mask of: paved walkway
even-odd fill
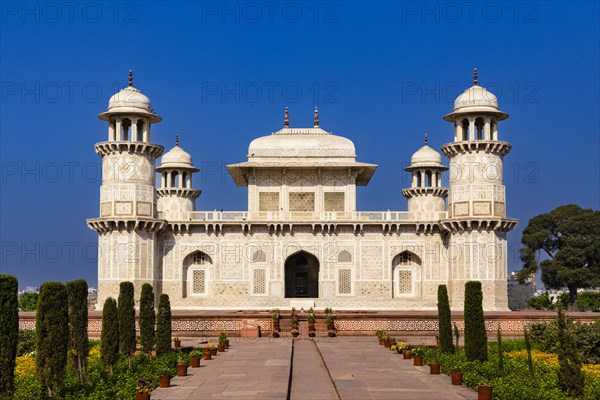
[[[477,398],[477,393],[463,386],[452,386],[449,377],[442,375],[429,375],[429,367],[414,367],[411,360],[403,360],[402,356],[378,345],[376,337],[348,337],[303,339],[295,340],[293,372],[290,400],[366,400],[372,399],[413,400],[473,400]],[[210,361],[202,360],[200,368],[188,368],[189,376],[172,378],[172,388],[155,390],[150,397],[154,400],[183,399],[287,399],[292,345],[291,338],[271,338],[249,339],[231,337],[232,345],[229,350],[216,356]],[[183,345],[197,345],[184,340]]]
[[[151,395],[152,400],[183,399],[278,399],[285,400],[287,395],[290,365],[291,348],[292,340],[265,338],[253,339],[230,337],[231,345],[227,351],[219,354],[211,360],[201,360],[201,368],[188,368],[188,377],[176,377],[171,380],[171,388],[157,389]],[[184,339],[183,344],[189,345]]]
[[[413,360],[404,360],[402,356],[379,345],[375,337],[338,337],[318,340],[316,343],[330,372],[341,398],[347,400],[389,399],[398,400],[452,400],[477,399],[477,393],[464,386],[452,386],[450,378],[445,375],[429,375],[429,367],[413,367]]]

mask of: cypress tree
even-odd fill
[[[80,279],[67,283],[68,303],[69,329],[69,350],[78,373],[81,382],[85,382],[85,373],[87,365],[87,358],[89,350],[88,332],[87,328],[88,324],[88,286],[86,280]]]
[[[41,287],[36,316],[36,365],[38,381],[51,397],[57,393],[64,380],[69,338],[68,313],[68,299],[66,286],[59,282],[46,282]]]
[[[483,298],[481,282],[477,281],[470,281],[465,284],[465,301],[464,308],[465,330],[464,334],[465,348],[465,354],[468,361],[472,361],[476,360],[483,361],[487,361],[488,356],[487,347],[487,335],[484,318],[482,302]]]
[[[171,318],[171,311],[169,298],[167,294],[161,294],[159,299],[156,330],[156,355],[159,356],[167,353],[171,351],[171,337],[172,333]]]
[[[443,353],[453,353],[454,351],[453,340],[452,335],[451,314],[447,289],[446,285],[438,285],[438,311],[439,327],[440,349]]]
[[[140,302],[140,313],[139,317],[140,333],[141,345],[142,349],[145,353],[149,353],[153,350],[155,342],[155,319],[156,319],[154,307],[154,294],[152,285],[145,283],[142,287]]]
[[[135,310],[134,306],[134,288],[132,282],[120,282],[120,288],[118,302],[119,337],[119,346],[120,352],[128,357],[129,364],[129,368],[131,368],[131,355],[135,352],[136,348]]]
[[[104,304],[102,316],[102,325],[100,349],[102,362],[109,367],[111,375],[113,374],[113,367],[117,362],[119,350],[119,328],[117,312],[117,303],[112,297],[108,297]]]
[[[558,313],[558,359],[559,363],[558,378],[559,384],[561,388],[569,393],[572,397],[577,398],[581,397],[583,393],[585,378],[582,371],[582,361],[569,330],[563,312],[559,306]]]
[[[14,373],[16,362],[19,328],[18,303],[18,281],[14,276],[10,275],[0,274],[0,399],[11,399],[14,391]]]
[[[497,335],[498,356],[499,369],[502,371],[504,367],[503,355],[502,340],[501,329],[500,322],[498,322]]]

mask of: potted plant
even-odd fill
[[[452,385],[462,385],[463,373],[464,372],[460,369],[453,369],[451,372],[451,377]]]
[[[328,332],[328,336],[331,337],[336,337],[337,335],[337,331],[334,327],[334,329],[329,329]]]
[[[224,352],[225,350],[225,342],[227,339],[227,335],[222,331],[221,331],[218,338],[218,351],[220,352]]]
[[[423,358],[427,350],[427,346],[421,345],[420,346],[411,352],[411,353],[413,357],[413,365],[416,366],[423,366]]]
[[[279,337],[280,335],[280,313],[279,309],[273,309],[272,311],[273,337]]]
[[[411,351],[410,348],[406,347],[408,348],[403,349],[402,354],[403,352],[403,359],[411,359],[412,357]]]
[[[187,376],[187,370],[189,363],[189,355],[184,353],[180,353],[178,357],[176,368],[177,374],[180,377]]]
[[[397,353],[399,353],[399,354],[404,352],[404,350],[408,349],[408,345],[404,342],[402,341],[400,341],[395,344]]]
[[[295,328],[294,327],[291,331],[291,333],[293,337],[297,337],[300,333],[299,329]]]
[[[226,338],[224,342],[225,348],[226,350],[229,349],[229,343],[230,343],[228,338]]]
[[[324,312],[326,317],[325,318],[326,327],[328,331],[328,336],[331,337],[335,337],[337,334],[337,330],[335,327],[335,315],[333,314],[333,310],[330,308],[325,308]]]
[[[433,348],[435,349],[431,349],[427,352],[428,364],[430,368],[430,374],[440,374],[440,365],[439,361],[440,357],[440,350],[437,348]]]
[[[394,340],[391,336],[387,336],[385,340],[384,345],[386,348],[390,348],[393,343],[393,339]]]
[[[137,382],[136,389],[136,400],[150,400],[150,394],[153,388],[153,386],[151,380],[146,378],[139,378]]]
[[[384,345],[385,338],[386,334],[384,330],[377,330],[375,334],[378,339],[380,345]]]
[[[308,332],[308,336],[311,337],[315,337],[316,335],[316,331],[314,330],[309,330]]]
[[[163,362],[158,365],[157,371],[159,375],[159,387],[162,388],[166,388],[170,387],[170,381],[172,376],[174,376],[173,370],[172,366],[165,362]]]
[[[395,352],[397,351],[397,347],[396,345],[392,345],[391,347],[390,345],[390,350]]]
[[[206,346],[203,353],[204,355],[204,359],[207,360],[211,360],[212,358],[212,348],[214,348],[213,344],[208,346]]]
[[[192,368],[196,368],[200,367],[200,360],[202,359],[203,355],[203,351],[199,349],[195,349],[190,352],[191,366]]]
[[[434,359],[429,364],[430,370],[430,374],[440,374],[440,365],[438,361]]]
[[[181,342],[179,338],[180,337],[174,337],[173,340],[174,344],[174,348],[180,348],[181,346]]]
[[[492,399],[493,391],[493,387],[486,381],[484,381],[478,384],[478,400],[490,400]]]
[[[314,337],[316,333],[315,325],[316,321],[316,316],[315,318],[313,310],[311,307],[308,312],[307,319],[308,329],[309,333],[309,337]],[[311,334],[312,331],[312,336]]]
[[[216,356],[218,351],[218,348],[217,347],[213,345],[209,345],[208,347],[210,347],[210,351],[212,355],[212,356]]]

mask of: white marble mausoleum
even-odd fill
[[[292,306],[360,310],[436,310],[438,285],[447,284],[452,308],[463,309],[465,281],[482,281],[485,311],[507,310],[507,234],[518,221],[506,217],[505,187],[503,183],[503,158],[512,147],[500,137],[499,122],[509,117],[499,109],[497,98],[478,83],[476,72],[473,85],[455,100],[453,112],[443,117],[449,124],[449,142],[440,149],[449,160],[448,168],[440,153],[426,144],[415,152],[406,171],[412,174],[411,186],[401,192],[408,200],[407,211],[360,211],[356,209],[356,186],[367,186],[378,166],[358,161],[353,141],[320,128],[317,109],[312,127],[291,127],[286,107],[284,127],[271,134],[254,139],[250,143],[246,160],[226,166],[236,186],[247,187],[248,209],[243,211],[204,211],[195,207],[201,191],[193,186],[193,174],[199,171],[179,143],[163,155],[163,147],[152,142],[151,127],[163,119],[155,113],[148,98],[132,85],[131,73],[129,85],[110,98],[107,111],[98,116],[108,124],[108,140],[95,144],[95,151],[102,159],[99,217],[86,221],[99,235],[98,281],[100,309],[109,295],[117,299],[120,281],[133,281],[138,298],[143,283],[152,283],[158,293],[168,293],[173,309],[224,310],[287,308]],[[442,172],[449,170],[449,188],[442,185]]]

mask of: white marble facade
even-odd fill
[[[439,153],[426,144],[413,155],[407,171],[412,174],[411,186],[401,191],[408,200],[408,211],[356,211],[356,186],[366,186],[378,166],[357,161],[353,141],[320,129],[317,109],[313,128],[290,128],[287,107],[283,129],[251,141],[246,161],[227,166],[235,185],[248,187],[248,211],[197,211],[195,201],[202,193],[193,187],[193,174],[199,171],[179,144],[163,155],[163,147],[150,142],[150,126],[162,119],[152,110],[149,99],[131,85],[112,97],[107,111],[98,116],[109,124],[107,141],[96,144],[95,150],[103,159],[103,178],[100,193],[100,217],[88,220],[88,225],[99,233],[99,307],[108,296],[117,297],[119,281],[133,281],[138,291],[143,283],[151,282],[159,293],[168,293],[174,309],[253,309],[288,308],[295,304],[353,310],[435,310],[438,284],[448,284],[452,309],[462,309],[464,282],[471,280],[482,281],[485,310],[507,310],[507,233],[518,221],[506,217],[505,189],[502,177],[503,156],[510,152],[510,143],[499,141],[498,122],[509,116],[499,110],[496,97],[478,85],[476,74],[474,85],[457,98],[453,112],[443,118],[453,124],[454,140],[441,148],[449,160],[449,189],[442,186],[442,175],[447,169]]]

